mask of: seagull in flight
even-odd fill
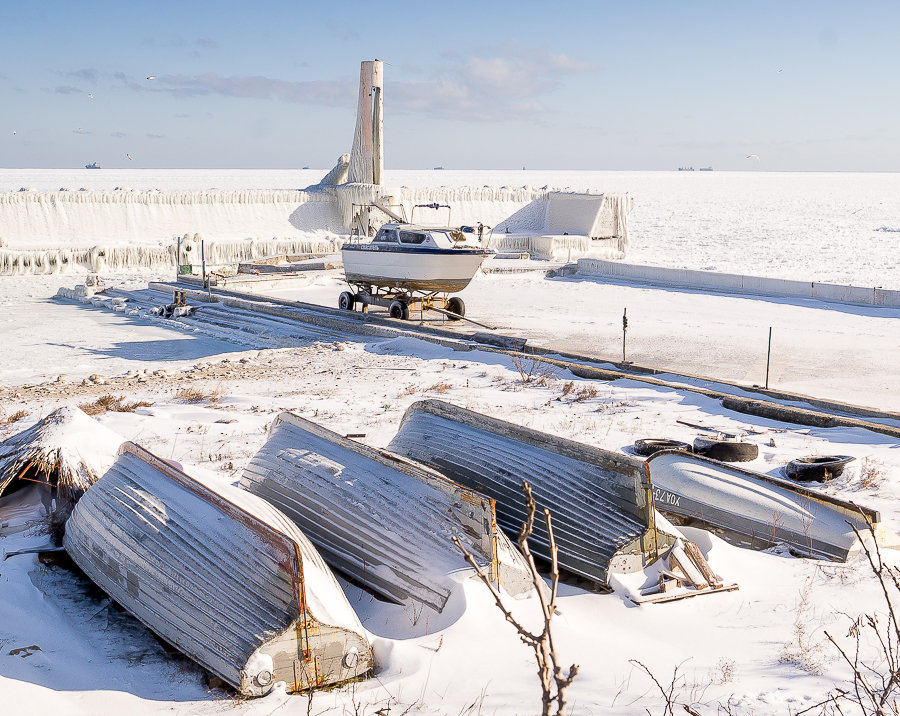
[[[133,161],[133,157],[130,154],[126,153],[126,156],[128,159]]]
[[[757,154],[750,154],[745,158],[750,159],[755,159],[759,162],[760,158]]]
[[[156,76],[152,75],[150,75],[145,78],[148,80],[153,80],[157,79]]]
[[[94,94],[92,93],[88,93],[88,98],[92,100],[94,99]]]

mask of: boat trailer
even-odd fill
[[[337,305],[343,310],[354,310],[358,303],[362,312],[367,314],[369,305],[377,305],[388,309],[391,319],[408,320],[411,311],[422,313],[427,310],[443,314],[451,320],[461,320],[465,315],[465,304],[461,298],[437,292],[423,293],[389,287],[380,287],[367,284],[351,284],[352,291],[341,292]]]

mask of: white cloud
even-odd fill
[[[598,69],[595,65],[570,56],[515,43],[501,47],[498,54],[489,56],[448,57],[444,66],[425,80],[388,81],[385,94],[392,111],[429,114],[452,119],[500,120],[515,114],[538,114],[546,111],[543,97],[562,85],[571,74]],[[192,97],[214,95],[341,107],[354,107],[357,100],[356,81],[308,81],[294,82],[261,76],[222,76],[214,73],[192,76],[176,75],[158,76],[153,88],[128,82],[133,89],[144,91],[162,91],[177,97]]]

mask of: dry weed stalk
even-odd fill
[[[532,535],[536,506],[530,485],[523,481],[522,490],[525,496],[527,516],[516,541],[526,559],[535,589],[539,598],[543,619],[542,631],[536,634],[523,626],[504,605],[498,589],[476,562],[472,555],[455,536],[453,541],[490,591],[498,608],[517,631],[521,641],[533,649],[538,666],[538,673],[542,690],[542,716],[550,716],[555,704],[555,716],[566,716],[566,690],[578,673],[578,666],[572,663],[566,676],[559,662],[552,631],[552,619],[555,614],[559,576],[556,545],[549,510],[543,509],[549,541],[551,557],[551,585],[549,601],[545,592],[545,587],[528,544],[528,539]]]
[[[644,671],[652,680],[663,697],[665,702],[665,707],[663,713],[664,716],[675,716],[674,707],[680,705],[685,713],[695,716],[700,716],[699,712],[695,710],[687,703],[678,701],[679,695],[686,685],[684,677],[679,674],[679,669],[685,663],[683,662],[675,667],[671,681],[667,689],[663,687],[656,677],[645,664],[635,659],[630,659],[629,662]],[[698,700],[691,698],[692,703]]]
[[[789,643],[785,643],[779,656],[779,662],[793,665],[802,670],[812,674],[821,674],[831,660],[831,656],[825,653],[824,641],[815,637],[815,627],[816,615],[811,600],[812,581],[807,580],[800,592],[800,598],[795,609],[795,618],[793,626],[793,640]]]
[[[556,377],[556,371],[553,366],[534,358],[527,358],[521,355],[512,355],[510,358],[513,365],[519,373],[521,382],[523,386],[529,383],[535,382],[539,384],[545,384],[548,379]]]
[[[879,488],[886,478],[886,471],[884,463],[873,458],[865,457],[861,466],[859,474],[860,484],[864,489],[875,490]]]
[[[862,545],[864,553],[881,589],[886,614],[880,615],[876,612],[863,614],[852,620],[847,636],[852,640],[850,648],[845,649],[825,630],[825,635],[838,651],[853,673],[852,686],[849,690],[838,689],[829,698],[835,701],[842,699],[851,702],[859,708],[860,713],[867,715],[886,716],[900,714],[900,629],[895,602],[900,591],[900,568],[884,565],[873,524],[867,517],[868,530],[872,537],[874,549],[865,542],[859,528],[848,522]],[[876,645],[874,657],[862,656],[861,651],[866,636]]]

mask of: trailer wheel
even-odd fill
[[[409,313],[408,305],[406,303],[399,300],[394,300],[389,307],[389,314],[391,318],[402,320],[408,319]]]
[[[756,459],[759,453],[758,444],[735,441],[718,440],[704,437],[699,437],[694,440],[693,446],[694,452],[709,458],[725,462],[744,462]]]
[[[788,478],[798,481],[826,481],[841,475],[846,465],[855,458],[844,455],[825,455],[823,456],[807,456],[790,461],[785,467],[785,471]]]
[[[638,439],[633,444],[634,453],[640,456],[650,456],[662,450],[681,450],[689,453],[694,451],[690,444],[679,441],[667,439]]]
[[[349,292],[344,291],[340,294],[339,298],[338,305],[341,310],[354,310],[356,300],[354,295]]]
[[[446,306],[448,311],[456,315],[458,317],[451,316],[447,317],[451,320],[457,320],[465,315],[465,304],[461,298],[454,296],[448,300]]]

